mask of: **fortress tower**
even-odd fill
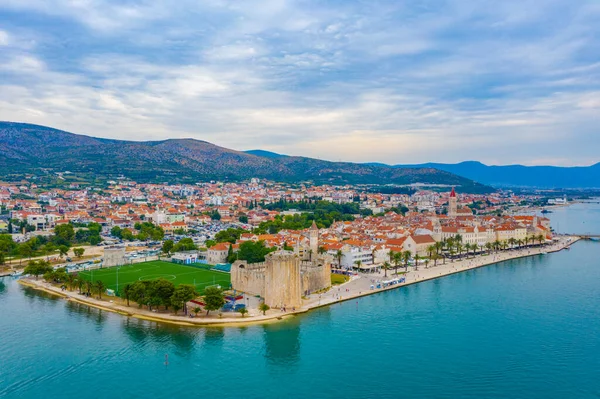
[[[231,277],[232,287],[238,291],[261,296],[266,304],[274,308],[278,308],[283,306],[300,308],[302,304],[302,296],[327,288],[331,286],[331,259],[326,256],[321,256],[316,253],[312,255],[312,260],[302,260],[295,252],[281,250],[267,254],[265,262],[249,264],[245,261],[237,261],[233,263],[231,270]]]
[[[449,201],[448,212],[448,216],[451,218],[456,218],[457,214],[457,196],[454,187],[453,187],[450,194]]]

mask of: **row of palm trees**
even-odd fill
[[[389,255],[390,261],[383,262],[384,276],[387,277],[387,272],[394,264],[394,273],[397,274],[399,265],[403,264],[406,272],[407,270],[409,261],[413,258],[415,265],[415,270],[418,270],[419,261],[423,259],[426,269],[430,261],[433,261],[435,267],[440,259],[445,263],[448,256],[453,259],[457,254],[460,259],[464,253],[468,257],[471,253],[474,257],[477,253],[487,252],[489,254],[502,250],[513,249],[519,249],[523,247],[538,242],[540,246],[545,240],[545,236],[541,234],[534,236],[528,236],[523,239],[518,239],[512,238],[502,241],[498,240],[481,245],[468,243],[463,244],[463,238],[459,233],[453,237],[448,238],[427,247],[428,258],[422,258],[417,254],[413,257],[410,251],[396,251],[390,250]],[[334,255],[340,269],[343,256],[342,250],[338,250]],[[360,269],[362,261],[358,260],[353,263]]]
[[[102,299],[102,294],[107,290],[106,284],[100,280],[93,282],[85,279],[79,276],[75,273],[71,273],[61,272],[65,269],[57,269],[57,270],[44,275],[44,279],[58,283],[61,283],[70,291],[78,290],[80,294],[86,294],[90,296],[93,294],[97,295],[98,299]]]
[[[438,259],[443,258],[445,263],[446,254],[453,258],[456,254],[461,258],[463,253],[475,255],[478,252],[488,252],[488,254],[502,250],[513,249],[519,249],[530,244],[535,244],[536,240],[541,245],[545,240],[545,236],[542,234],[530,237],[528,236],[523,239],[519,239],[511,238],[503,241],[497,240],[493,242],[489,242],[484,245],[473,244],[469,243],[463,244],[463,238],[459,233],[453,237],[451,237],[428,247],[427,250],[430,259],[437,263]]]

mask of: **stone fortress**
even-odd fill
[[[123,265],[127,263],[125,257],[126,250],[124,246],[120,246],[116,245],[117,246],[108,246],[104,247],[103,263],[103,267],[110,267],[119,266]]]
[[[294,307],[298,308],[302,306],[302,296],[331,287],[331,261],[330,257],[318,254],[319,231],[314,221],[309,231],[309,250],[303,251],[305,255],[301,257],[298,252],[293,252],[280,250],[267,255],[264,263],[249,264],[245,261],[237,261],[232,265],[231,272],[232,287],[238,291],[261,296],[266,304],[273,308],[286,307],[290,308]]]

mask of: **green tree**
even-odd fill
[[[62,258],[67,255],[69,248],[65,245],[60,245],[58,248],[60,258]]]
[[[163,243],[162,248],[162,252],[168,255],[170,254],[173,249],[174,245],[174,242],[171,240],[167,240]]]
[[[242,319],[248,312],[248,310],[244,307],[242,307],[237,310],[242,316]]]
[[[338,264],[338,268],[341,269],[341,261],[343,258],[343,252],[341,250],[337,250],[335,254],[334,253],[334,258],[335,258]]]
[[[245,231],[245,230],[241,229],[229,228],[228,229],[219,231],[215,236],[215,240],[217,243],[224,242],[228,242],[232,244],[236,243],[236,242]]]
[[[110,230],[111,235],[117,238],[122,238],[122,229],[118,226],[114,226],[113,228],[112,226],[111,232]]]
[[[193,285],[182,284],[177,286],[174,291],[171,297],[171,304],[179,306],[179,310],[180,309],[184,308],[186,303],[192,300],[198,296],[198,293]]]
[[[131,285],[129,297],[138,304],[138,307],[142,307],[142,306],[147,304],[149,281],[137,281]]]
[[[155,280],[151,281],[149,289],[149,294],[151,298],[155,299],[155,303],[158,305],[164,305],[166,310],[170,304],[171,306],[171,298],[175,291],[175,287],[173,283],[163,278],[160,278]]]
[[[77,283],[77,274],[72,273],[68,273],[67,276],[67,283],[70,291],[74,291],[73,290]]]
[[[270,310],[270,306],[263,302],[259,305],[259,311],[263,312],[263,315],[266,315],[266,311]]]
[[[384,277],[387,278],[387,271],[390,267],[390,263],[386,261],[385,261],[382,266],[382,267],[384,270]]]
[[[35,276],[36,281],[39,276],[53,271],[53,269],[48,262],[43,260],[37,261],[29,261],[28,265],[27,265],[22,273]]]
[[[95,288],[98,295],[98,299],[102,299],[102,293],[106,291],[106,287],[105,283],[101,280],[97,280],[95,284]]]
[[[405,252],[401,252],[402,259],[404,262],[405,267],[405,271],[407,271],[408,267],[408,263],[410,260],[412,255],[410,251],[403,251]]]
[[[128,308],[130,305],[130,297],[132,290],[132,284],[126,284],[123,289],[123,294],[126,301]]]
[[[182,239],[173,246],[173,252],[177,252],[188,251],[197,250],[198,248],[197,247],[191,238],[186,238]]]
[[[54,230],[55,235],[66,242],[69,243],[73,242],[73,240],[75,236],[75,234],[73,226],[69,223],[65,224],[61,224],[56,226]]]
[[[121,232],[121,238],[124,240],[132,241],[135,240],[135,237],[131,230],[127,229],[123,229]]]
[[[398,269],[399,265],[402,261],[402,252],[398,252],[390,251],[390,258],[394,264],[394,272],[397,276],[398,272]]]
[[[43,251],[44,253],[47,257],[47,261],[49,261],[49,256],[56,251],[56,247],[52,242],[48,242],[44,247]]]
[[[240,215],[238,219],[240,223],[242,223],[247,224],[249,220],[248,221],[248,216],[244,215]]]
[[[234,260],[237,260],[237,256],[234,252],[233,250],[233,246],[230,244],[228,249],[227,260],[228,263],[232,263],[236,261]]]
[[[81,258],[83,255],[85,251],[85,249],[80,247],[73,249],[74,254],[77,258]]]
[[[269,253],[275,250],[275,248],[271,249],[266,247],[263,241],[253,242],[255,241],[246,241],[240,244],[237,256],[237,259],[245,260],[249,263],[256,263],[265,261],[265,256]]]
[[[220,309],[225,303],[225,299],[224,298],[222,289],[215,287],[206,287],[204,294],[204,298],[205,308],[207,311],[207,316],[211,310],[212,311]]]
[[[33,253],[33,249],[29,243],[27,242],[26,242],[22,244],[21,243],[18,247],[18,251],[22,258],[23,257],[31,258],[31,257]],[[20,263],[21,265],[21,260]]]

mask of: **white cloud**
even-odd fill
[[[594,21],[600,10],[590,2],[576,4],[562,0],[487,2],[480,3],[463,0],[425,2],[418,7],[394,2],[368,3],[348,1],[331,8],[325,2],[271,0],[260,4],[225,0],[166,2],[79,0],[0,0],[0,24],[3,7],[25,16],[35,12],[53,20],[62,29],[26,24],[8,27],[9,34],[0,30],[0,44],[10,50],[0,55],[0,72],[9,78],[0,82],[0,119],[26,121],[104,137],[141,140],[191,136],[238,149],[263,148],[289,154],[314,156],[325,159],[398,163],[475,159],[498,163],[589,160],[598,156],[594,151],[600,144],[596,129],[600,116],[600,60],[595,52],[599,30]],[[20,36],[36,42],[36,46],[14,46]]]
[[[9,38],[8,33],[2,30],[0,30],[0,46],[7,46],[9,43]]]

